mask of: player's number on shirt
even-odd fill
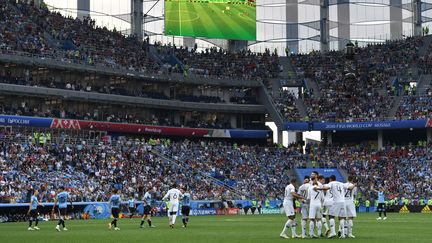
[[[304,198],[306,198],[307,194],[306,190],[302,190],[301,193]]]
[[[319,197],[320,191],[316,191],[316,195],[314,199],[317,199],[318,195]]]
[[[175,194],[173,196],[174,199],[177,199],[179,197],[177,196],[179,195]]]
[[[346,198],[350,198],[352,194],[352,190],[347,190],[346,194],[345,195]]]

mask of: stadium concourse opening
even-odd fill
[[[256,9],[255,0],[208,0],[204,1],[196,0],[165,0],[165,35],[200,37],[225,39],[234,40],[256,40]]]

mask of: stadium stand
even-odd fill
[[[3,173],[1,179],[1,202],[25,202],[32,188],[37,188],[44,184],[48,190],[44,197],[43,201],[53,201],[50,192],[60,185],[64,185],[72,190],[75,201],[100,201],[107,200],[107,195],[113,184],[129,193],[142,193],[144,186],[149,184],[155,187],[157,192],[167,191],[171,174],[176,174],[178,183],[190,186],[194,199],[215,199],[221,196],[230,197],[237,191],[254,198],[280,198],[280,192],[288,181],[286,174],[294,168],[305,167],[311,163],[321,167],[342,169],[357,176],[362,197],[370,197],[370,187],[385,186],[389,191],[389,197],[406,198],[417,201],[420,197],[428,198],[432,196],[431,180],[432,176],[430,168],[432,149],[432,145],[388,146],[380,151],[367,146],[354,146],[334,147],[310,146],[306,154],[302,154],[299,144],[293,144],[289,148],[265,147],[231,144],[224,142],[198,141],[194,142],[186,140],[174,141],[163,139],[150,139],[145,141],[122,138],[111,144],[104,143],[94,144],[87,144],[84,140],[77,144],[42,144],[32,141],[32,134],[18,133],[2,134],[2,148],[0,162]],[[154,150],[178,163],[173,163],[159,156]],[[214,183],[211,178],[218,180],[224,184]]]
[[[319,97],[312,92],[307,92],[303,99],[307,109],[308,120],[315,121],[365,121],[391,119],[388,115],[388,108],[392,107],[395,94],[392,81],[396,77],[407,77],[414,81],[418,75],[429,73],[427,66],[423,64],[425,57],[419,58],[418,50],[422,45],[423,41],[421,37],[413,37],[403,40],[389,41],[384,44],[370,45],[364,48],[356,48],[354,59],[348,59],[343,51],[323,53],[315,52],[305,55],[291,55],[291,61],[299,77],[316,82],[319,88]],[[281,106],[286,105],[286,109],[293,110],[292,96],[285,94],[287,102],[276,100]]]

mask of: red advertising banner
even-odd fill
[[[124,133],[145,134],[165,135],[178,136],[191,136],[202,137],[209,134],[209,129],[191,128],[172,127],[156,126],[152,126],[137,124],[116,123],[106,122],[83,121],[79,121],[80,129],[89,130],[98,130],[112,132]]]
[[[219,215],[237,215],[239,213],[240,209],[236,208],[228,208],[226,214],[225,213],[223,209],[217,208],[216,210],[216,214]]]
[[[426,127],[432,127],[432,118],[430,118],[427,120]]]

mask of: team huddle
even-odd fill
[[[349,175],[347,183],[338,182],[334,175],[327,178],[313,171],[310,177],[306,176],[303,183],[296,193],[296,179],[292,179],[290,184],[286,186],[285,191],[283,205],[285,213],[288,218],[280,235],[283,238],[289,238],[287,234],[288,229],[291,228],[292,238],[315,238],[327,236],[331,238],[337,237],[335,222],[335,218],[339,218],[339,228],[340,238],[356,238],[353,234],[353,220],[356,216],[354,198],[357,193],[356,185],[353,177]],[[296,227],[294,203],[295,198],[302,202],[301,207],[301,236],[297,235],[296,231]],[[308,219],[309,221],[309,236],[306,231]],[[323,233],[323,226],[325,229],[325,233]],[[327,224],[327,215],[329,219]]]
[[[181,199],[181,210],[183,226],[182,227],[186,228],[189,220],[191,196],[186,187],[182,188],[183,192],[176,188],[178,186],[174,183],[169,191],[165,195],[162,200],[170,200],[167,203],[169,206],[167,211],[169,220],[169,227],[174,228],[175,223],[179,206]],[[72,201],[70,200],[70,196],[63,186],[60,189],[55,199],[51,214],[53,214],[58,203],[58,223],[55,229],[60,232],[61,228],[65,231],[69,230],[65,227],[66,214],[67,216],[68,201],[72,209],[73,209]],[[108,225],[109,229],[120,230],[118,226],[118,221],[120,217],[120,209],[122,202],[121,191],[115,188],[108,202],[110,207],[113,220]],[[39,191],[36,189],[31,199],[28,212],[29,218],[29,224],[28,231],[41,230],[38,226],[38,218],[39,214],[37,210],[37,206],[45,206],[38,201]],[[152,204],[151,188],[144,194],[143,205],[144,210],[139,228],[143,228],[146,220],[150,228],[155,228],[151,221],[152,209],[151,202]],[[136,209],[136,203],[132,197],[128,202],[130,218],[132,217]],[[33,221],[34,221],[36,226],[32,227]]]

